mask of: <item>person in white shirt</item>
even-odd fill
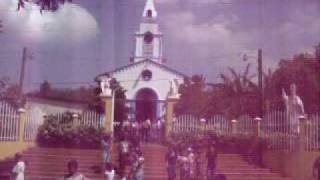
[[[106,163],[105,170],[104,174],[105,180],[114,180],[115,175],[115,171],[111,163]]]
[[[22,159],[22,155],[18,153],[15,156],[16,163],[14,167],[13,166],[12,175],[12,179],[15,180],[24,180],[25,178],[25,174],[24,176],[26,166],[24,161]]]
[[[63,180],[89,180],[89,179],[85,177],[85,176],[78,172],[78,162],[75,160],[70,160],[68,163],[68,174],[67,174],[60,179]]]

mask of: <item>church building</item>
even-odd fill
[[[101,82],[114,77],[126,91],[127,105],[130,110],[129,115],[129,119],[135,119],[139,121],[143,121],[148,118],[152,120],[158,119],[163,117],[165,112],[165,105],[168,98],[179,98],[178,89],[179,85],[183,82],[185,75],[165,65],[163,54],[164,49],[163,42],[164,40],[157,21],[158,14],[156,10],[154,0],[147,0],[145,6],[139,26],[138,31],[134,33],[135,39],[135,48],[133,57],[128,65],[116,69],[97,76],[95,80]]]

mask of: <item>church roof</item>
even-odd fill
[[[142,64],[147,63],[154,65],[166,71],[170,72],[179,76],[185,77],[189,77],[188,76],[180,72],[162,64],[160,64],[156,62],[149,59],[145,59],[145,60],[140,61],[123,66],[115,69],[116,70],[111,71],[98,75],[95,79],[95,81],[98,81],[98,78],[102,76],[109,75],[111,75],[118,72],[123,71],[132,67],[134,67]]]

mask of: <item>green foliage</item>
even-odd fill
[[[59,6],[67,2],[72,2],[72,0],[37,0],[34,2],[31,1],[31,3],[33,3],[37,4],[40,8],[40,12],[43,13],[41,12],[45,10],[50,11],[54,11],[58,10]],[[19,10],[25,7],[25,3],[28,2],[30,2],[30,0],[19,0],[17,6],[17,10]]]
[[[223,108],[224,114],[231,119],[236,118],[242,114],[258,115],[259,110],[259,106],[258,102],[259,94],[259,90],[256,84],[251,80],[256,76],[250,74],[250,65],[249,63],[243,73],[238,73],[234,68],[229,68],[230,74],[231,75],[223,74],[220,75],[223,82],[223,86],[221,95],[222,95],[225,104]]]
[[[256,86],[251,80],[252,76],[249,74],[249,70],[250,66],[248,65],[246,70],[243,74],[237,73],[233,68],[229,68],[231,75],[220,74],[224,82],[221,84],[206,85],[205,79],[200,75],[196,75],[189,79],[185,79],[184,83],[180,86],[179,90],[181,94],[181,98],[177,104],[175,111],[178,115],[181,114],[190,114],[200,118],[205,117],[211,117],[217,114],[222,114],[226,115],[230,119],[237,118],[239,115],[244,114],[256,115],[258,111],[258,91]]]
[[[126,102],[126,98],[125,94],[126,90],[121,87],[120,83],[115,79],[113,78],[111,82],[111,90],[112,88],[115,92],[115,111],[114,118],[116,122],[121,122],[128,118],[128,114],[129,110],[125,104]]]
[[[0,79],[0,99],[5,99],[10,103],[13,105],[18,106],[20,101],[19,102],[20,89],[18,85],[14,84],[11,83],[9,78],[7,77],[3,77],[1,78]],[[25,100],[23,96],[22,103],[23,105],[25,102]]]
[[[191,114],[197,117],[203,117],[207,114],[208,95],[205,91],[205,80],[203,76],[199,75],[195,75],[190,79],[186,78],[183,83],[179,88],[179,92],[181,95],[181,97],[179,101],[176,106],[175,111],[178,114]]]
[[[313,56],[306,54],[299,54],[294,56],[293,60],[284,60],[280,61],[278,69],[273,73],[271,81],[270,91],[268,92],[266,91],[272,99],[271,106],[278,108],[278,109],[282,107],[281,90],[283,87],[289,93],[289,87],[291,83],[295,83],[297,86],[297,92],[300,97],[304,103],[305,109],[307,113],[312,113],[320,111],[320,65],[319,61],[316,61]]]
[[[73,120],[72,113],[67,112],[63,114],[62,118],[58,118],[57,116],[53,115],[48,116],[43,125],[39,128],[38,132],[37,139],[38,144],[42,146],[57,147],[67,147],[72,148],[70,147],[91,148],[100,148],[100,139],[106,135],[103,128],[97,128],[90,126],[75,126]]]

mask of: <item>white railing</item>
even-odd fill
[[[173,132],[178,133],[180,133],[184,132],[184,133],[188,132],[192,132],[197,130],[198,126],[198,119],[191,115],[182,115],[175,119],[174,118],[173,125]]]
[[[298,149],[298,145],[299,133],[298,135],[299,124],[294,123],[292,122],[293,120],[288,117],[287,113],[282,111],[273,111],[275,112],[270,112],[266,114],[263,118],[263,120],[261,123],[261,137],[266,141],[269,146],[270,149],[277,150],[283,150],[294,151]]]
[[[102,128],[104,126],[104,122],[105,118],[104,114],[93,111],[86,111],[81,114],[83,115],[80,115],[80,125],[91,126],[95,127],[96,128]]]
[[[198,133],[207,132],[211,132],[216,134],[223,135],[231,133],[231,129],[230,122],[222,115],[217,115],[207,119],[201,119],[191,115],[180,115],[173,123],[173,132],[178,133],[187,133],[194,132]]]
[[[14,141],[18,139],[19,133],[19,119],[20,121],[19,115],[16,108],[11,105],[5,101],[0,101],[0,141]]]
[[[35,140],[38,132],[38,128],[43,124],[45,115],[42,111],[42,110],[36,107],[30,107],[30,108],[27,112],[26,117],[26,121],[24,129],[24,140],[27,141],[31,141]],[[85,126],[90,126],[98,128],[102,128],[104,124],[104,114],[99,113],[92,111],[85,111],[81,114],[77,114],[77,116],[73,116],[73,119],[74,118],[72,123],[76,123],[77,127],[78,125]],[[63,117],[65,113],[58,113],[53,115],[59,120],[63,119]]]
[[[72,115],[73,119],[72,123],[76,126],[89,126],[97,128],[102,128],[104,125],[104,114],[93,111],[85,111],[80,114],[74,113]],[[65,113],[59,113],[54,115],[59,119],[57,120],[62,120],[64,117]]]
[[[38,129],[43,123],[44,121],[44,115],[45,115],[40,108],[34,107],[29,107],[31,108],[27,110],[26,115],[26,120],[24,130],[24,140],[27,141],[31,141],[35,140],[37,135]]]
[[[256,123],[254,119],[254,118],[248,115],[243,115],[239,117],[237,121],[237,131],[239,134],[248,135],[254,135],[255,132],[257,127],[256,126],[257,121]]]
[[[305,141],[306,145],[305,149],[308,151],[315,151],[313,150],[319,151],[320,149],[320,135],[319,137],[320,131],[320,113],[317,113],[312,115],[307,118],[306,125],[306,136]]]
[[[212,132],[218,135],[227,135],[232,133],[231,125],[230,122],[225,116],[221,115],[215,115],[207,120],[205,124],[205,131],[210,132]]]

